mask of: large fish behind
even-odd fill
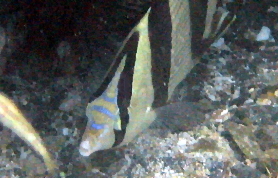
[[[47,168],[49,172],[49,173],[54,174],[54,170],[57,168],[56,165],[55,161],[51,158],[51,156],[44,145],[43,144],[42,140],[39,135],[32,126],[26,119],[24,116],[14,103],[9,99],[4,94],[0,92],[0,120],[4,125],[5,126],[9,128],[14,132],[22,139],[24,140],[30,145],[42,156]]]
[[[217,5],[217,0],[211,0],[207,1],[199,0],[191,1],[187,0],[179,1],[174,0],[164,1],[157,0],[152,3],[151,7],[140,21],[128,35],[116,56],[114,61],[110,68],[100,89],[96,92],[98,98],[88,104],[86,112],[88,119],[88,123],[81,142],[79,151],[81,155],[88,156],[94,152],[126,144],[131,141],[154,121],[157,115],[155,109],[170,103],[176,87],[186,76],[194,66],[198,62],[204,51],[217,37],[223,33],[233,20],[233,15],[230,19],[226,12],[224,17],[216,13]]]

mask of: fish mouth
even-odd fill
[[[93,153],[94,151],[90,149],[90,144],[88,140],[84,140],[86,141],[82,141],[80,145],[79,151],[82,156],[86,156],[86,157]]]

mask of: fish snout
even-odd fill
[[[94,152],[95,151],[90,148],[92,148],[89,140],[85,140],[81,142],[80,146],[79,151],[82,156],[88,156]]]
[[[82,156],[88,156],[93,153],[97,151],[112,148],[113,145],[115,141],[115,135],[112,126],[105,125],[104,129],[102,129],[92,132],[92,130],[89,130],[87,129],[84,134],[83,137],[82,142],[81,140],[79,151]]]

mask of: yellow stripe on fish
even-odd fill
[[[217,0],[207,0],[209,1],[197,0],[193,1],[187,0],[180,1],[172,0],[163,1],[159,0],[153,0],[151,7],[140,21],[132,30],[124,41],[113,62],[105,78],[103,84],[96,93],[98,93],[98,98],[88,104],[86,114],[88,118],[88,123],[81,142],[79,151],[81,155],[88,156],[94,152],[126,144],[133,140],[140,132],[149,127],[156,117],[155,109],[170,103],[176,87],[186,76],[199,60],[205,50],[226,28],[233,21],[233,17],[222,28],[222,24],[228,16],[226,12],[224,17],[217,21],[215,17],[217,10]],[[107,85],[110,77],[111,82]]]
[[[46,148],[43,144],[42,140],[39,135],[32,126],[26,119],[24,116],[13,102],[9,99],[2,93],[0,91],[0,119],[3,124],[17,134],[20,138],[24,140],[31,146],[42,156],[47,168],[49,172],[49,173],[53,174],[55,169],[57,168],[55,162],[51,157]]]

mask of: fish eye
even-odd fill
[[[92,122],[90,126],[91,129],[95,130],[99,130],[104,129],[105,125],[106,124],[98,124],[94,122]]]

